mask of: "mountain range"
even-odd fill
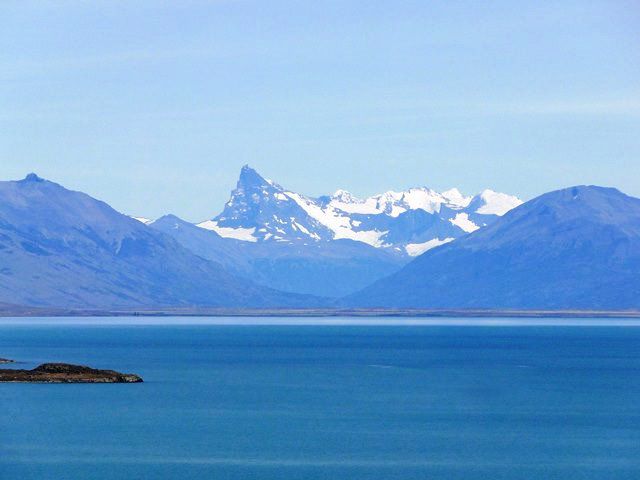
[[[398,256],[416,256],[434,246],[447,242],[492,223],[495,219],[523,202],[516,197],[486,189],[476,196],[464,196],[455,188],[442,193],[423,187],[398,192],[390,191],[361,200],[341,189],[332,195],[312,198],[286,189],[276,183],[261,176],[253,169],[246,165],[242,168],[236,188],[220,214],[197,226],[214,231],[223,237],[249,242],[295,243],[328,242],[342,239],[354,241],[389,251]]]
[[[344,304],[363,307],[459,308],[538,309],[636,309],[640,307],[640,199],[627,196],[616,189],[591,186],[578,186],[544,194],[509,212],[492,225],[451,243],[425,253],[396,273],[347,298]]]
[[[550,192],[525,203],[512,196],[487,190],[469,198],[455,190],[439,193],[424,187],[358,199],[343,190],[331,196],[312,198],[287,190],[244,166],[237,185],[221,213],[195,225],[170,214],[155,220],[127,217],[101,201],[30,174],[24,180],[0,182],[0,305],[81,309],[123,309],[227,307],[232,308],[292,308],[545,309],[640,309],[640,201],[611,188],[581,186]]]
[[[197,228],[213,233],[208,235],[174,216],[164,217],[154,221],[138,217],[139,221],[173,236],[179,242],[202,256],[219,262],[235,274],[284,291],[334,297],[341,297],[365,287],[374,280],[392,273],[421,253],[490,224],[510,209],[522,203],[517,197],[486,190],[475,196],[464,196],[456,188],[442,193],[423,187],[400,192],[391,191],[360,200],[342,189],[333,195],[311,198],[284,188],[273,181],[264,178],[248,166],[243,166],[236,186],[220,214],[197,224]]]

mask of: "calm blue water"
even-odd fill
[[[0,384],[0,479],[404,479],[564,479],[640,479],[640,328],[636,326],[414,326],[168,325],[16,325],[20,320],[4,320],[0,322],[0,356],[21,360],[23,369],[47,361],[62,361],[141,374],[147,383],[127,385],[50,385]]]

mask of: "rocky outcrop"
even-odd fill
[[[123,373],[111,370],[101,370],[88,367],[61,363],[45,363],[31,370],[15,369],[0,369],[0,382],[46,383],[138,383],[143,381],[139,375]]]

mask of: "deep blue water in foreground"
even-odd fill
[[[123,385],[68,385],[0,384],[0,480],[9,479],[404,479],[572,479],[640,479],[640,326],[456,326],[126,325],[16,325],[17,320],[0,320],[0,356],[25,362],[15,367],[29,368],[46,361],[61,361],[139,373],[146,383]]]

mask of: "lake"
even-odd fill
[[[90,385],[0,384],[0,479],[304,479],[492,479],[640,479],[640,324],[634,320],[416,319],[321,319],[163,318],[13,319],[0,319],[0,356],[20,361],[12,368],[29,368],[52,360],[140,374],[146,383]]]

